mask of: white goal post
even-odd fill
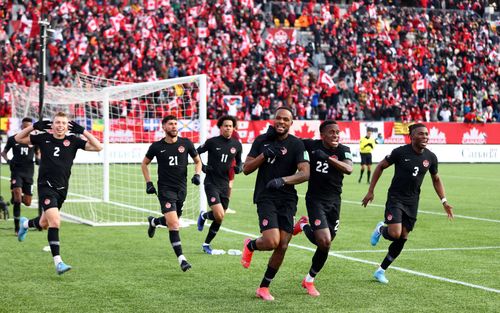
[[[71,176],[68,197],[61,211],[62,216],[73,221],[95,226],[132,225],[145,223],[149,215],[157,216],[161,214],[158,199],[153,195],[146,195],[140,164],[150,144],[164,137],[164,133],[161,127],[161,119],[169,113],[178,116],[179,136],[189,138],[197,145],[206,141],[208,132],[207,111],[207,75],[198,75],[164,80],[139,83],[122,82],[83,74],[79,74],[70,88],[45,86],[44,106],[42,114],[44,119],[51,119],[56,112],[63,111],[102,141],[104,149],[100,153],[81,151],[77,153]],[[9,88],[12,96],[12,116],[18,121],[25,117],[38,118],[38,84],[29,87],[12,84]],[[193,223],[201,210],[207,210],[203,187],[191,185],[189,179],[193,173],[194,167],[191,163],[188,170],[188,189],[182,217],[183,225]],[[152,181],[156,182],[157,169],[155,159],[150,166]]]

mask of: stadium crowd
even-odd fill
[[[481,17],[484,10],[484,1],[421,0],[421,5],[429,9],[393,7],[396,2],[367,0],[342,7],[328,3],[243,0],[237,1],[211,0],[204,1],[156,0],[127,1],[99,0],[69,0],[63,1],[45,1],[53,32],[48,47],[48,83],[54,86],[70,86],[77,72],[123,81],[140,82],[206,73],[209,81],[209,118],[216,118],[227,112],[237,114],[240,119],[267,119],[274,108],[284,104],[292,105],[299,119],[438,121],[492,122],[500,118],[499,86],[500,82],[500,38],[497,30]],[[33,1],[10,1],[2,6],[0,28],[1,57],[0,82],[0,116],[10,116],[7,83],[27,85],[37,81],[40,7]],[[242,100],[239,110],[229,109],[223,97],[228,95],[240,95]],[[271,37],[277,28],[289,27],[297,32],[287,32],[288,38]],[[136,114],[130,103],[124,114]],[[162,103],[161,112],[169,111]],[[441,10],[436,8],[456,9],[460,10]]]

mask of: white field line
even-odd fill
[[[416,271],[400,267],[395,266],[391,266],[391,269],[415,275],[449,283],[456,284],[495,293],[500,293],[500,290],[483,286],[452,279]],[[352,257],[343,255],[335,252],[328,252],[331,256],[356,262],[361,263],[377,266],[379,263],[362,259]],[[221,230],[232,233],[240,235],[248,236],[249,237],[255,238],[259,237],[253,234],[252,234],[221,227]],[[308,251],[315,252],[316,250],[315,248],[307,247],[299,245],[293,244],[289,244],[289,246]]]
[[[479,250],[483,250],[500,249],[500,246],[485,246],[483,247],[461,247],[439,248],[408,248],[403,250],[406,252],[424,252],[445,251],[456,251]],[[333,251],[331,252],[344,254],[347,253],[376,253],[387,252],[387,249],[383,250],[341,250]]]

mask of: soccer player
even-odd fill
[[[372,151],[377,143],[375,141],[372,137],[371,139],[372,129],[367,127],[366,136],[360,139],[360,145],[361,167],[360,175],[358,183],[362,183],[361,182],[365,169],[367,169],[367,183],[370,183],[371,170],[372,160]]]
[[[201,161],[197,152],[192,142],[186,138],[178,137],[177,118],[171,114],[162,119],[162,127],[165,133],[165,138],[151,144],[142,162],[141,166],[142,172],[146,182],[146,194],[157,194],[163,216],[156,218],[152,216],[148,216],[148,236],[152,238],[158,225],[162,225],[168,227],[170,241],[179,263],[182,271],[190,270],[191,266],[183,254],[179,230],[179,218],[181,217],[183,205],[186,197],[187,179],[188,155],[192,158],[195,164],[195,173],[190,181],[196,185],[200,184]],[[148,166],[156,156],[158,164],[157,172],[158,174],[158,194],[151,179]]]
[[[389,188],[385,208],[385,227],[383,222],[378,223],[371,236],[371,243],[374,247],[378,242],[381,235],[386,239],[392,242],[388,249],[388,253],[378,269],[374,273],[375,279],[382,283],[387,284],[388,280],[385,276],[385,271],[394,260],[398,257],[402,250],[409,234],[413,229],[416,222],[420,190],[425,174],[429,171],[431,175],[433,186],[446,212],[449,219],[453,219],[453,211],[445,196],[445,188],[438,174],[438,161],[436,155],[426,148],[429,137],[428,131],[424,124],[419,123],[409,126],[411,143],[395,149],[378,164],[374,172],[373,179],[365,196],[362,201],[362,205],[365,206],[374,199],[374,189],[384,169],[394,164],[395,170],[392,182]]]
[[[207,212],[200,212],[197,224],[199,232],[203,230],[206,218],[212,221],[212,222],[205,240],[202,246],[202,250],[208,254],[212,254],[211,242],[215,237],[220,228],[229,203],[229,172],[235,159],[234,173],[239,174],[242,170],[241,158],[242,148],[241,142],[231,137],[237,120],[232,116],[223,116],[218,119],[217,124],[220,130],[221,135],[209,139],[202,145],[197,150],[199,154],[208,152],[208,160],[206,168],[206,176],[204,181],[205,191],[211,211]]]
[[[102,145],[92,134],[73,121],[69,121],[67,115],[62,112],[57,112],[54,117],[52,122],[46,121],[39,121],[25,128],[14,137],[17,143],[29,145],[36,145],[40,148],[41,156],[37,185],[39,200],[43,209],[42,216],[29,220],[23,216],[20,220],[20,228],[18,234],[18,240],[23,242],[30,227],[48,229],[48,240],[56,268],[56,273],[61,275],[72,268],[63,262],[60,253],[59,231],[60,227],[60,216],[59,212],[67,196],[72,165],[78,149],[89,151],[102,151]],[[34,130],[39,130],[39,134],[29,134]],[[80,139],[80,135],[84,136],[87,140]],[[52,133],[45,132],[51,128]],[[68,131],[75,135],[67,135]]]
[[[236,160],[234,158],[231,166],[229,170],[229,194],[228,192],[229,198],[230,198],[232,191],[234,181],[236,164]],[[241,139],[237,130],[237,128],[238,122],[236,118],[236,123],[233,131],[231,137],[238,141],[238,142],[242,142],[239,140]],[[228,207],[228,208],[225,213],[235,214],[237,212],[236,211]]]
[[[303,140],[306,149],[309,153],[310,158],[311,170],[306,197],[306,205],[310,224],[308,224],[308,218],[304,216],[295,224],[293,234],[296,235],[303,230],[308,239],[317,246],[309,272],[302,281],[302,287],[306,289],[309,295],[315,297],[320,295],[314,285],[314,279],[326,262],[330,248],[331,242],[335,237],[339,227],[341,203],[342,183],[345,174],[350,175],[352,171],[352,157],[350,148],[339,143],[339,127],[335,121],[327,120],[320,125],[321,140]]]
[[[6,145],[1,153],[2,156],[10,166],[11,176],[11,189],[13,206],[13,210],[15,233],[17,237],[19,230],[19,222],[21,210],[21,202],[26,206],[30,206],[32,199],[32,190],[34,170],[34,165],[35,147],[32,145],[17,143],[14,138],[16,136],[12,136],[8,138]],[[21,130],[33,125],[31,118],[22,118]],[[12,149],[13,153],[13,157],[9,161],[7,153]]]
[[[261,236],[255,240],[245,239],[241,261],[243,267],[249,268],[254,251],[273,251],[268,263],[267,269],[260,286],[256,291],[256,296],[270,302],[275,298],[269,293],[269,286],[281,266],[289,243],[291,239],[294,226],[294,218],[297,208],[297,194],[294,185],[304,182],[309,178],[309,164],[308,155],[301,140],[288,133],[293,121],[292,109],[282,106],[277,109],[275,113],[274,127],[270,126],[266,134],[261,135],[256,138],[244,163],[243,172],[247,175],[258,169],[254,192],[253,200],[257,207]]]

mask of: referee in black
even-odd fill
[[[236,121],[235,117],[226,115],[219,118],[217,124],[220,130],[220,135],[209,139],[202,145],[196,149],[200,155],[208,151],[208,160],[206,168],[206,176],[204,181],[205,191],[208,203],[211,209],[209,212],[200,212],[197,223],[198,230],[202,232],[206,218],[212,221],[204,243],[202,245],[202,250],[206,253],[211,255],[213,251],[210,244],[217,234],[221,226],[224,216],[229,204],[229,173],[234,160],[237,162],[234,168],[235,174],[239,174],[242,170],[242,160],[241,162],[242,144],[231,136],[236,126]]]
[[[152,216],[148,216],[148,236],[152,238],[158,225],[162,225],[168,227],[170,241],[177,258],[182,271],[188,271],[191,267],[183,254],[179,230],[179,218],[181,217],[183,205],[186,197],[187,181],[188,155],[192,158],[195,164],[195,173],[190,181],[196,185],[200,185],[200,176],[202,163],[196,150],[192,142],[187,138],[178,137],[177,118],[171,114],[162,119],[162,127],[165,133],[165,138],[151,144],[141,164],[141,169],[146,182],[146,194],[157,194],[163,215],[157,219]],[[158,193],[151,179],[148,166],[156,156],[158,164],[158,179],[157,183],[158,187]]]
[[[97,152],[102,150],[102,145],[94,136],[83,127],[68,119],[67,115],[63,112],[57,112],[54,117],[52,122],[46,121],[39,121],[24,129],[14,137],[16,142],[29,145],[34,144],[40,148],[41,158],[37,182],[39,202],[43,211],[42,216],[29,220],[23,216],[20,220],[20,228],[18,234],[18,240],[23,241],[30,227],[48,229],[48,240],[56,269],[56,273],[61,275],[72,268],[63,262],[60,253],[60,243],[59,239],[60,217],[59,212],[67,196],[73,162],[78,149]],[[29,134],[35,129],[42,132],[33,136]],[[51,133],[45,132],[47,129],[51,129]],[[68,131],[75,135],[67,135]],[[80,138],[82,134],[87,140]]]
[[[30,206],[32,201],[32,191],[34,171],[35,146],[26,144],[16,143],[14,134],[13,136],[8,137],[6,145],[1,153],[1,154],[10,166],[11,176],[11,187],[13,210],[15,232],[16,237],[19,231],[19,222],[21,210],[21,202],[26,206]],[[23,118],[21,124],[21,130],[33,125],[31,118]],[[12,149],[13,158],[9,160],[7,153]]]
[[[374,198],[374,189],[384,169],[394,164],[395,172],[388,193],[385,208],[385,227],[383,222],[378,223],[371,237],[371,243],[374,247],[378,242],[381,235],[386,239],[392,242],[388,249],[388,253],[378,269],[374,273],[375,279],[382,283],[387,284],[388,280],[385,276],[385,271],[394,260],[398,257],[402,250],[409,234],[413,229],[417,219],[417,215],[420,190],[425,174],[429,171],[431,175],[433,186],[449,219],[453,219],[453,211],[445,196],[445,188],[438,174],[438,161],[436,155],[426,148],[429,137],[428,130],[424,124],[419,123],[409,126],[411,143],[395,149],[378,164],[374,172],[373,178],[368,191],[362,201],[362,205],[366,207]]]
[[[305,200],[309,219],[304,216],[295,224],[293,235],[298,234],[303,230],[307,237],[317,248],[312,260],[312,264],[308,273],[302,281],[302,287],[306,289],[309,295],[316,297],[320,295],[314,285],[314,279],[326,262],[332,241],[335,238],[340,222],[341,197],[344,174],[350,175],[353,171],[351,151],[349,147],[339,143],[339,134],[340,130],[338,124],[332,120],[321,122],[320,129],[321,140],[304,139],[303,143],[310,156],[311,171]]]
[[[275,298],[269,293],[269,286],[282,264],[293,231],[294,219],[297,208],[297,193],[293,185],[305,182],[309,177],[309,164],[308,155],[301,140],[288,133],[293,121],[292,110],[288,107],[279,107],[275,113],[274,127],[269,127],[267,133],[257,137],[254,142],[244,164],[243,172],[247,175],[258,169],[253,200],[257,207],[261,237],[254,240],[247,238],[244,243],[241,263],[247,269],[250,265],[253,251],[273,251],[268,263],[267,269],[256,295],[266,301],[271,301]]]

